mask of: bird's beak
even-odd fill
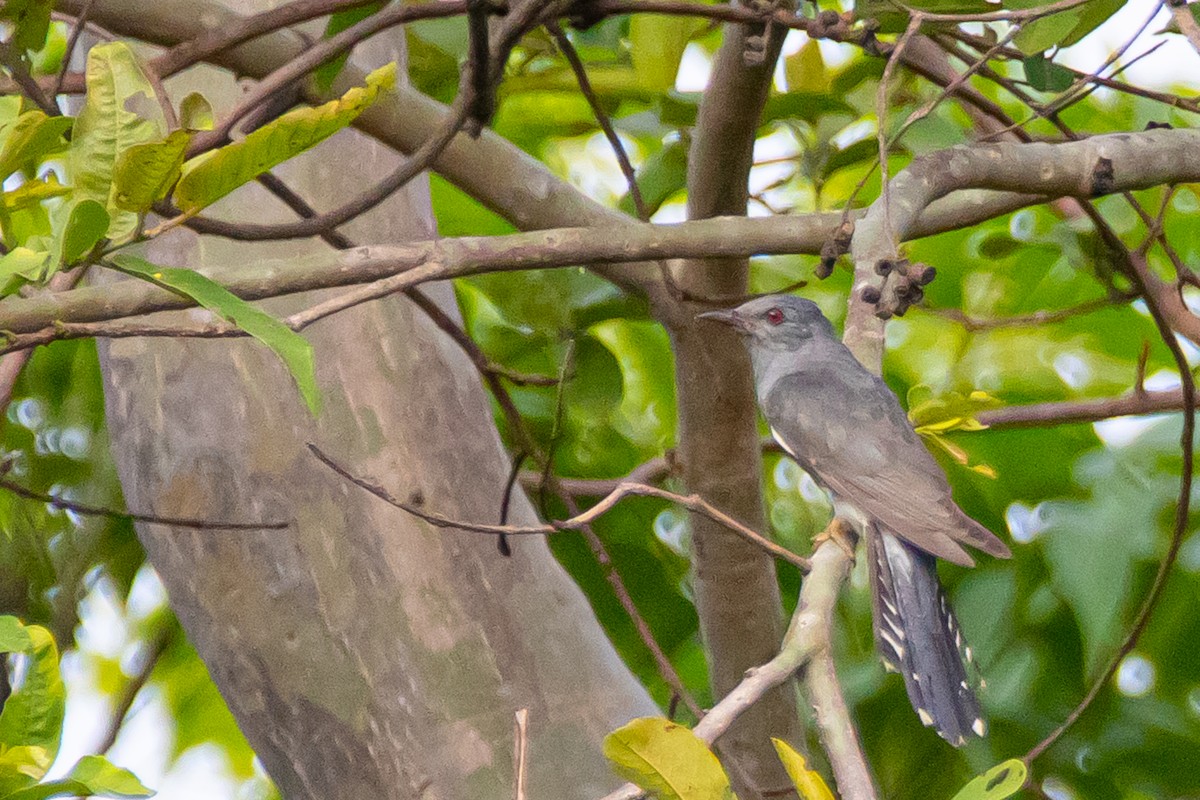
[[[742,332],[749,332],[749,327],[745,319],[734,310],[730,309],[702,313],[697,315],[697,319],[707,319],[722,323]]]

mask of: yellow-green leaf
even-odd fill
[[[151,282],[194,300],[200,305],[218,314],[270,348],[283,361],[296,383],[311,413],[315,415],[320,411],[321,398],[315,375],[315,364],[311,346],[303,337],[281,322],[260,309],[233,294],[226,288],[194,270],[159,266],[132,255],[120,254],[111,259],[112,265],[119,270]]]
[[[49,117],[40,110],[33,110],[22,114],[0,132],[4,139],[3,147],[0,151],[0,180],[4,180],[19,169],[27,167],[66,145],[61,136],[71,128],[73,120],[67,117]]]
[[[0,257],[0,297],[10,295],[27,282],[37,282],[45,279],[54,260],[51,252],[19,246]]]
[[[1004,800],[1015,795],[1025,783],[1027,772],[1025,764],[1020,759],[1009,759],[975,778],[967,784],[954,796],[953,800]]]
[[[9,40],[20,52],[40,50],[44,46],[51,20],[51,14],[54,5],[53,0],[8,0],[0,10],[0,18],[12,20],[14,27]]]
[[[638,718],[612,732],[604,739],[603,752],[619,774],[662,800],[725,800],[731,796],[729,782],[717,759],[705,743],[687,728],[662,718]]]
[[[52,758],[44,747],[22,745],[11,747],[0,746],[0,797],[8,798],[12,793],[35,783],[45,775],[52,762]]]
[[[118,160],[125,151],[134,146],[162,139],[166,133],[166,125],[152,86],[128,45],[121,41],[95,46],[89,53],[86,72],[87,94],[85,105],[76,122],[68,157],[71,180],[78,197],[94,200],[104,205],[111,218],[107,237],[118,243],[129,239],[139,224],[139,215],[121,208],[116,202],[115,172]]]
[[[825,93],[829,88],[829,79],[818,41],[810,38],[797,52],[785,58],[785,72],[789,92],[798,91]]]
[[[174,192],[175,203],[186,213],[194,213],[279,164],[312,147],[348,125],[385,91],[394,85],[396,65],[392,63],[372,72],[366,79],[366,86],[353,88],[340,98],[318,107],[293,110],[250,134],[244,139],[188,162]]]
[[[64,778],[31,786],[6,796],[2,800],[46,800],[52,797],[69,795],[77,797],[88,797],[99,796],[125,798],[139,798],[152,796],[154,792],[148,789],[128,770],[114,765],[102,756],[89,755],[81,758]]]
[[[50,172],[43,178],[29,180],[14,190],[3,193],[2,199],[5,210],[9,212],[30,207],[50,198],[64,196],[71,193],[72,189],[59,183],[54,173]]]
[[[183,129],[171,133],[161,140],[132,146],[120,154],[114,171],[114,202],[118,208],[144,214],[159,200],[165,197],[180,175],[186,150],[191,139],[191,134]]]
[[[6,701],[0,716],[0,746],[7,748],[19,747],[40,748],[45,751],[47,767],[58,751],[65,708],[65,691],[60,675],[58,650],[51,634],[42,626],[24,626],[31,642],[25,652],[28,657],[28,665],[23,682]]]
[[[804,757],[793,749],[787,742],[777,738],[771,738],[777,753],[802,800],[835,800],[834,795],[819,773],[808,768]]]
[[[181,128],[188,131],[211,130],[214,125],[214,113],[210,103],[203,95],[197,92],[192,92],[187,95],[180,104],[179,115]]]
[[[330,15],[323,37],[328,39],[357,23],[376,13],[385,6],[386,2],[373,2],[360,7],[347,9]],[[347,58],[347,54],[343,54],[316,68],[313,73],[314,83],[321,92],[328,92],[345,65]]]
[[[656,91],[666,91],[674,88],[679,67],[684,51],[695,29],[694,21],[685,17],[672,17],[641,14],[632,16],[630,23],[631,56],[639,84],[644,88]]]

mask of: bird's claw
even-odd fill
[[[847,521],[839,517],[834,517],[825,529],[813,539],[813,552],[827,541],[831,541],[841,548],[853,562],[855,558],[855,536],[853,530]]]

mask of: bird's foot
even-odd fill
[[[827,541],[831,541],[841,548],[853,562],[855,558],[855,534],[849,523],[840,517],[834,517],[825,529],[813,539],[813,551]]]

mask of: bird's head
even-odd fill
[[[789,295],[768,295],[751,300],[733,309],[702,313],[697,317],[712,320],[731,326],[747,337],[751,346],[773,350],[796,351],[813,339],[834,337],[832,325],[813,301]]]

